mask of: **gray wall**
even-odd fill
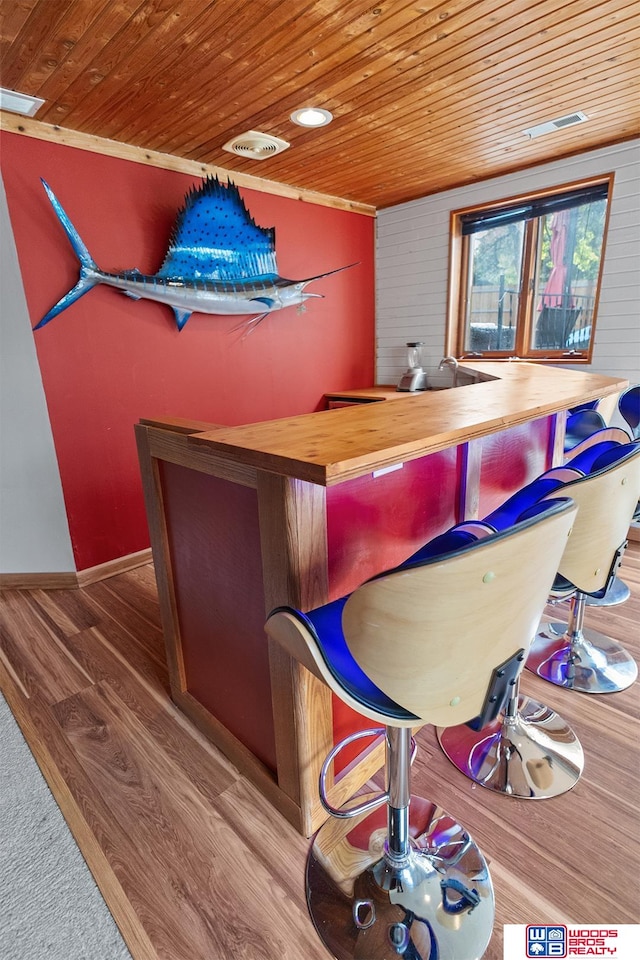
[[[450,212],[479,203],[507,198],[588,177],[614,172],[615,178],[592,365],[573,367],[605,375],[625,377],[634,383],[640,382],[640,141],[633,141],[434,195],[378,212],[377,276],[377,383],[395,383],[405,368],[405,341],[424,340],[428,369],[434,372],[443,354],[447,298]]]
[[[24,292],[3,183],[0,178],[0,573],[75,572],[75,566],[57,462],[43,387]]]

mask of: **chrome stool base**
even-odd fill
[[[322,941],[337,960],[394,960],[403,955],[426,959],[437,956],[441,960],[480,960],[492,935],[495,908],[492,884],[484,856],[462,827],[431,802],[411,795],[409,810],[409,851],[407,857],[394,861],[386,848],[387,812],[383,807],[350,820],[328,820],[317,833],[307,861],[307,901],[312,920]]]
[[[595,694],[619,692],[630,686],[637,679],[638,669],[634,660],[619,643],[607,636],[591,629],[580,630],[579,635],[571,634],[566,623],[552,622],[542,625],[530,649],[526,663],[528,669],[554,684],[582,692]]]
[[[597,607],[618,605],[627,601],[631,594],[629,586],[618,577],[614,577],[611,585],[602,598],[587,596],[585,602],[587,606],[595,606]]]
[[[570,726],[550,708],[524,696],[519,696],[517,713],[512,717],[502,715],[479,731],[473,731],[466,724],[437,730],[438,739],[445,755],[466,776],[481,786],[506,795],[526,799],[543,799],[557,796],[570,790],[580,778],[584,765],[584,753],[581,745]]]

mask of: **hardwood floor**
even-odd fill
[[[0,676],[3,691],[136,960],[325,960],[329,956],[316,936],[306,910],[303,881],[307,843],[170,702],[153,568],[149,565],[76,590],[5,591],[0,602]],[[524,671],[522,691],[556,709],[572,725],[584,747],[586,762],[583,776],[572,792],[551,800],[517,801],[479,788],[452,767],[439,749],[432,727],[421,730],[413,778],[414,792],[435,800],[464,823],[489,860],[496,893],[496,925],[485,960],[501,960],[504,923],[636,923],[640,873],[638,684],[616,695],[588,696],[557,688]],[[617,608],[588,608],[586,623],[621,640],[636,659],[640,659],[640,543],[630,543],[620,575],[632,588],[632,599]],[[568,606],[553,607],[553,618],[567,619]]]

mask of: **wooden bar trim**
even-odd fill
[[[370,205],[323,194],[213,165],[206,164],[92,135],[18,115],[5,111],[0,111],[0,125],[5,131],[87,151],[198,177],[217,176],[223,183],[231,179],[235,185],[261,192],[346,211],[370,217],[376,217],[376,208]]]
[[[172,695],[174,699],[185,690],[186,684],[184,664],[182,655],[179,622],[173,582],[172,564],[168,543],[168,536],[163,507],[164,500],[157,459],[151,454],[149,433],[151,429],[140,424],[134,426],[143,490],[160,605],[161,617]]]
[[[458,522],[465,520],[477,519],[479,515],[480,481],[482,454],[482,437],[459,446],[459,461],[460,487],[458,509]]]
[[[548,458],[548,464],[549,468],[563,465],[565,458],[564,448],[566,429],[566,413],[563,411],[554,415],[551,419]]]
[[[195,448],[203,446],[227,461],[321,485],[330,486],[399,463],[408,461],[549,416],[582,402],[620,392],[628,382],[606,376],[519,362],[479,362],[460,364],[464,375],[478,377],[477,381],[455,389],[423,392],[408,402],[354,404],[344,408],[307,414],[276,420],[218,429],[210,433],[192,434],[184,439]]]
[[[203,421],[181,418],[171,418],[167,417],[153,418],[148,418],[140,418],[139,422],[143,425],[173,431],[179,433],[190,434],[214,430],[224,425]]]
[[[326,602],[328,598],[326,526],[326,492],[322,487],[299,480],[259,472],[257,480],[266,616],[274,607],[285,604],[307,610]],[[326,685],[313,676],[274,643],[269,641],[270,671],[279,786],[300,805],[302,821],[300,827],[307,836],[311,833],[317,814],[319,768],[333,744],[331,693]]]
[[[253,467],[232,462],[204,447],[196,447],[187,442],[192,433],[149,427],[145,427],[147,432],[150,455],[159,460],[163,460],[242,485],[255,488],[257,471]]]

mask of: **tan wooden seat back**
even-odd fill
[[[573,532],[557,571],[581,591],[588,594],[597,592],[605,587],[616,552],[625,542],[633,514],[640,496],[640,449],[634,456],[598,475],[583,477],[569,483],[552,496],[570,496],[580,508],[578,513]]]
[[[526,653],[533,638],[573,522],[576,508],[570,504],[555,514],[503,534],[481,540],[457,554],[413,568],[397,571],[365,583],[349,597],[343,613],[344,634],[352,655],[372,681],[390,697],[426,722],[447,726],[467,721],[481,713],[493,670],[523,647]]]

